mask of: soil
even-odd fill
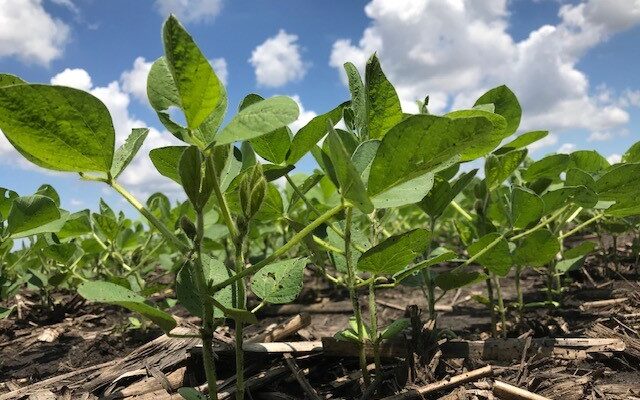
[[[590,255],[583,269],[572,272],[566,278],[569,283],[560,308],[527,309],[520,321],[512,311],[507,337],[588,337],[607,329],[625,340],[627,351],[594,353],[581,360],[525,357],[510,363],[494,362],[494,377],[551,398],[575,399],[588,398],[638,398],[640,389],[640,282],[628,240],[619,240],[617,260],[605,254]],[[155,328],[131,329],[127,318],[134,315],[118,307],[104,306],[85,303],[71,293],[56,293],[52,295],[54,307],[38,305],[39,294],[24,292],[15,300],[21,303],[21,315],[0,321],[0,396],[18,388],[66,373],[124,357],[162,334]],[[469,340],[484,340],[490,338],[491,322],[487,307],[474,300],[474,295],[485,295],[484,284],[478,284],[444,294],[437,304],[453,306],[452,310],[438,313],[439,338],[452,335]],[[337,358],[317,354],[299,357],[296,361],[313,387],[325,398],[357,398],[361,396],[357,375],[358,367],[356,358]],[[419,374],[408,374],[409,364],[399,359],[386,361],[384,380],[378,387],[374,398],[395,393],[407,384],[417,386],[442,379],[487,364],[486,360],[440,359],[431,351],[428,359],[419,361],[433,365],[419,368]],[[406,315],[405,307],[412,304],[425,309],[425,299],[420,289],[401,286],[397,289],[380,291],[377,296],[381,326]],[[287,341],[317,340],[331,336],[348,325],[349,312],[311,313],[311,323]],[[310,305],[324,302],[349,307],[348,292],[331,287],[322,280],[309,274],[298,303]],[[259,390],[251,392],[252,398],[305,398],[305,393],[289,373],[262,385]],[[475,383],[439,392],[435,398],[462,399],[493,398],[490,381],[480,380]],[[527,270],[523,275],[525,302],[544,301],[546,282],[537,271]],[[284,365],[281,356],[252,356],[248,357],[248,377]],[[245,329],[248,338],[274,325],[281,325],[290,315],[269,316],[275,309],[267,307],[259,318],[260,322]],[[628,298],[625,302],[602,308],[581,308],[582,303],[610,298]],[[233,362],[222,356],[218,361],[219,379],[234,378]],[[511,279],[505,277],[502,289],[506,303],[515,301],[516,295]],[[185,385],[196,386],[203,383],[201,372],[185,376]],[[186,312],[178,306],[170,311],[177,316],[187,316]],[[219,330],[221,337],[231,338],[231,327]],[[79,393],[66,393],[64,398],[81,398]],[[195,360],[188,369],[199,369]],[[92,394],[101,399],[101,388]],[[361,304],[366,304],[367,297],[362,293]],[[59,394],[61,387],[49,388]],[[161,371],[170,375],[171,369]]]

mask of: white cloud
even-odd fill
[[[218,16],[222,9],[222,0],[155,0],[155,6],[158,12],[164,17],[165,17],[172,13],[176,15],[182,22],[206,22],[211,21]]]
[[[253,51],[249,62],[253,65],[258,85],[270,87],[280,87],[290,82],[297,81],[303,78],[309,65],[302,60],[300,52],[300,47],[297,42],[299,36],[287,33],[281,29],[276,36],[269,38],[264,42],[256,47]]]
[[[66,68],[63,72],[59,73],[51,78],[50,83],[56,85],[66,86],[86,91],[88,91],[93,87],[92,81],[90,76],[84,69],[76,68]]]
[[[534,151],[557,144],[558,140],[558,136],[555,134],[548,134],[547,136],[527,146],[528,149],[533,152]]]
[[[227,63],[225,58],[216,58],[209,61],[213,69],[217,76],[220,80],[225,86],[227,85],[228,73]]]
[[[50,0],[55,4],[66,8],[70,11],[77,16],[80,14],[80,9],[76,6],[72,0]]]
[[[0,57],[16,57],[25,62],[33,62],[47,66],[51,61],[62,56],[64,45],[68,42],[70,29],[68,25],[47,13],[42,4],[42,0],[0,0]]]
[[[140,101],[147,104],[147,77],[153,63],[146,61],[144,57],[137,57],[134,61],[133,68],[122,73],[120,78],[123,90],[134,96]]]
[[[411,111],[416,106],[412,103],[429,93],[431,100],[430,109],[434,112],[446,111],[450,107],[469,107],[483,91],[503,83],[509,85],[517,95],[523,107],[522,129],[539,129],[562,130],[579,128],[602,132],[619,128],[629,121],[629,114],[617,100],[599,98],[591,93],[588,77],[576,67],[584,54],[616,33],[640,23],[640,3],[636,0],[587,0],[578,4],[561,6],[558,13],[561,21],[556,25],[545,25],[531,32],[527,38],[517,42],[508,32],[509,13],[507,0],[432,0],[398,1],[372,0],[364,9],[372,21],[356,44],[347,39],[336,40],[328,63],[341,70],[344,61],[352,61],[361,69],[370,54],[377,50],[385,72],[396,87],[406,110]]]
[[[558,148],[557,153],[562,153],[567,154],[572,152],[576,149],[576,145],[572,143],[564,143]]]
[[[120,81],[122,85],[122,89],[127,93],[132,95],[143,104],[148,104],[147,91],[147,78],[153,62],[147,60],[143,57],[137,57],[134,61],[132,69],[125,71],[121,74]],[[210,60],[212,67],[223,84],[226,85],[228,76],[227,63],[224,58],[217,58]]]
[[[622,157],[620,154],[614,153],[607,157],[607,161],[611,164],[615,164],[620,162]]]
[[[301,101],[299,95],[292,95],[291,97],[298,105],[300,113],[298,119],[289,125],[289,127],[294,134],[301,128],[307,124],[310,120],[317,116],[317,113],[311,110],[306,110]]]

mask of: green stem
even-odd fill
[[[370,316],[371,336],[374,358],[375,367],[376,375],[376,380],[380,380],[382,372],[382,367],[380,353],[380,342],[378,339],[378,326],[377,305],[375,299],[375,291],[374,278],[369,285],[369,310]],[[375,277],[375,273],[373,276]]]
[[[238,237],[238,231],[236,226],[232,219],[226,199],[224,195],[221,190],[219,181],[218,176],[218,171],[216,170],[215,161],[212,159],[213,173],[212,175],[214,192],[217,202],[226,225],[229,230],[231,237],[234,241],[237,235]]]
[[[343,209],[344,205],[341,204],[327,211],[296,234],[285,244],[270,255],[258,263],[242,270],[241,272],[211,287],[212,294],[246,276],[254,274],[261,269],[287,253],[292,248],[302,241],[306,236],[310,234],[319,226],[331,218]]]
[[[128,191],[115,180],[106,182],[121,195],[156,228],[167,240],[175,245],[181,252],[185,253],[190,250],[188,245],[182,241],[148,210]]]
[[[194,267],[194,275],[202,306],[202,326],[200,332],[201,339],[203,344],[203,361],[210,399],[217,399],[217,379],[215,369],[215,364],[213,350],[214,315],[214,308],[213,303],[209,295],[202,259],[202,241],[204,234],[204,215],[202,210],[197,210],[197,215],[196,236],[194,239],[195,256]]]
[[[348,283],[349,293],[356,322],[357,328],[357,334],[359,343],[359,360],[365,386],[366,388],[370,383],[370,377],[367,369],[366,352],[364,340],[364,329],[360,307],[357,294],[355,288],[355,273],[354,268],[351,262],[351,232],[352,208],[349,206],[346,210],[345,231],[345,256],[348,279]]]
[[[473,221],[473,217],[468,213],[454,200],[452,200],[450,204],[452,205],[455,210],[459,213],[466,219],[469,221]]]
[[[567,207],[568,206],[564,206],[550,217],[541,221],[535,226],[521,233],[514,236],[509,240],[513,241],[519,239],[528,235],[542,228],[548,224],[562,215]]]
[[[244,374],[244,361],[243,338],[243,332],[244,324],[239,318],[235,320],[235,334],[236,382],[236,400],[244,400],[245,389]],[[236,275],[240,274],[244,269],[244,264],[243,245],[245,237],[245,232],[240,232],[235,243],[235,261]],[[246,296],[245,279],[243,278],[236,280],[237,308],[244,310],[246,306]]]
[[[521,266],[516,266],[515,271],[515,284],[517,296],[518,312],[520,317],[522,317],[522,314],[524,306],[523,298],[523,294],[521,286],[521,273],[522,269]]]
[[[489,307],[491,323],[492,337],[497,338],[497,320],[495,308],[495,302],[493,292],[493,286],[490,276],[485,280],[487,291],[487,297],[489,304],[488,309]],[[487,276],[489,276],[489,271],[484,267],[484,271]]]
[[[496,291],[498,303],[498,309],[500,314],[502,333],[501,331],[503,337],[506,337],[507,332],[506,327],[506,312],[500,284],[499,279],[496,275],[492,273],[491,277],[496,288]]]
[[[569,231],[559,237],[560,240],[564,239],[572,235],[594,222],[604,217],[604,214],[597,214],[597,215],[578,225],[576,227]]]

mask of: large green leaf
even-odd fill
[[[221,103],[226,103],[226,92],[206,57],[202,53],[189,34],[172,14],[163,25],[163,39],[167,64],[175,83],[180,100],[180,105],[184,113],[189,128],[193,130],[198,128]]]
[[[454,119],[429,115],[414,115],[407,118],[390,129],[384,137],[371,166],[368,184],[368,191],[371,196],[381,193],[395,186],[434,170],[443,164],[472,149],[485,146],[487,141],[491,141],[494,134],[494,124],[488,119],[483,116],[476,116]]]
[[[601,155],[594,150],[580,150],[574,152],[569,155],[570,161],[568,168],[573,167],[586,172],[595,173],[606,169],[610,167],[609,162]]]
[[[108,172],[111,168],[114,150],[115,134],[110,114],[104,104],[91,94],[73,88],[35,84],[25,84],[0,87],[0,128],[14,147],[31,162],[44,168],[63,171],[82,172],[91,171]]]
[[[294,301],[302,289],[304,270],[308,260],[305,258],[297,258],[278,262],[270,264],[259,270],[251,279],[251,289],[259,298],[268,303],[275,304],[282,304]]]
[[[128,289],[114,283],[98,281],[84,281],[78,288],[78,293],[86,299],[95,302],[119,305],[132,311],[137,312],[157,324],[163,331],[168,332],[172,330],[177,324],[171,315],[146,303],[145,298]]]
[[[13,200],[19,197],[18,193],[14,191],[4,188],[0,187],[0,221],[4,220],[8,216]]]
[[[371,200],[375,208],[381,209],[386,208],[400,207],[405,205],[418,203],[427,195],[432,188],[434,183],[434,172],[429,172],[395,186],[385,191],[372,196]]]
[[[615,166],[596,181],[595,187],[599,200],[612,201],[617,202],[613,206],[607,209],[605,213],[615,216],[623,217],[640,214],[640,163],[634,163],[632,164],[622,164]]]
[[[417,229],[390,237],[363,253],[357,264],[357,269],[382,275],[392,275],[406,268],[408,264],[425,251],[428,246],[431,236],[430,232],[423,229]]]
[[[490,244],[496,242],[493,247],[485,251],[482,255],[477,258],[477,262],[481,265],[485,267],[490,271],[500,276],[506,276],[508,273],[512,265],[512,259],[508,243],[503,237],[496,233],[489,233],[470,245],[467,249],[468,253],[472,257],[489,247]]]
[[[515,265],[537,267],[542,266],[552,261],[560,250],[560,244],[558,238],[545,228],[534,232],[527,236],[516,248],[513,253],[513,257]]]
[[[436,264],[445,262],[453,259],[457,256],[455,253],[445,248],[440,247],[433,250],[429,256],[429,258],[407,268],[393,275],[393,277],[396,281],[401,282],[407,278],[412,276],[418,273],[422,270]]]
[[[544,202],[539,196],[532,191],[525,188],[517,187],[513,189],[512,198],[512,203],[511,207],[513,228],[525,229],[529,225],[537,221],[542,217],[544,209]]]
[[[520,123],[522,111],[516,96],[507,86],[503,85],[492,89],[483,94],[475,103],[474,106],[486,104],[493,104],[495,113],[504,117],[507,123],[506,132],[506,136],[515,133]]]
[[[326,113],[315,117],[311,120],[295,134],[291,142],[289,154],[287,156],[287,163],[291,165],[296,163],[316,145],[321,138],[325,136],[328,131],[328,124],[331,123],[334,125],[340,120],[344,107],[350,103],[345,102]]]
[[[298,118],[299,112],[297,103],[291,98],[284,96],[275,96],[247,106],[234,116],[230,123],[226,126],[216,135],[215,139],[217,145],[221,145],[255,138],[283,127],[293,122]]]
[[[367,63],[365,72],[366,106],[368,129],[367,127],[368,137],[372,139],[381,139],[389,129],[404,119],[399,99],[394,87],[387,79],[375,54],[370,57]]]
[[[570,203],[576,204],[584,208],[592,208],[598,203],[598,195],[591,189],[584,186],[578,186],[572,187],[568,186],[547,192],[542,195],[542,199],[544,203],[544,213],[549,214],[563,206]]]
[[[150,151],[149,156],[152,162],[160,174],[171,179],[180,184],[181,182],[178,167],[183,153],[187,147],[185,146],[169,146],[167,147],[157,148]]]
[[[435,281],[436,286],[445,291],[459,288],[476,283],[485,281],[488,277],[486,274],[475,271],[446,271],[448,272],[441,273],[436,276]]]
[[[333,128],[334,127],[330,127],[330,131],[327,137],[326,142],[329,152],[329,156],[337,178],[342,196],[351,201],[364,213],[369,213],[373,211],[373,206],[362,181],[360,175],[351,161],[350,156],[345,147],[341,139]]]
[[[18,237],[29,232],[32,234],[47,232],[46,225],[59,219],[61,215],[59,210],[54,201],[48,197],[40,195],[31,195],[33,196],[15,198],[8,214],[7,221],[7,232],[14,237]]]
[[[537,161],[530,165],[522,174],[523,179],[526,181],[531,182],[537,179],[544,178],[549,178],[555,181],[559,181],[559,175],[566,170],[569,165],[570,160],[570,156],[566,154],[553,154]]]

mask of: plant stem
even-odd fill
[[[452,205],[455,210],[459,213],[466,219],[469,221],[473,221],[473,217],[468,213],[454,200],[452,200],[450,204]]]
[[[578,225],[576,227],[560,236],[559,239],[561,240],[566,238],[570,236],[599,219],[604,217],[604,214],[597,214],[597,215]]]
[[[236,368],[236,400],[244,400],[245,387],[244,376],[244,362],[243,339],[243,322],[239,319],[235,319],[235,345]],[[244,268],[244,262],[243,245],[246,234],[245,232],[240,232],[235,245],[235,261],[236,275],[242,272]],[[246,308],[245,279],[241,277],[236,283],[237,302],[236,307],[243,310]]]
[[[158,219],[148,210],[128,191],[115,180],[106,182],[121,195],[157,229],[167,240],[175,245],[181,252],[186,253],[190,250],[189,246],[183,242]]]
[[[382,368],[380,355],[379,350],[380,346],[380,342],[378,339],[378,326],[377,305],[375,299],[375,284],[374,286],[375,278],[369,285],[369,308],[370,318],[371,336],[374,358],[375,367],[376,375],[376,380],[380,379],[382,372]]]
[[[226,225],[229,230],[231,237],[234,241],[237,235],[238,237],[238,231],[236,226],[231,216],[226,199],[223,194],[221,190],[219,181],[218,176],[218,171],[216,170],[215,161],[211,160],[213,168],[213,172],[212,176],[214,193]]]
[[[194,239],[195,255],[194,270],[194,275],[202,306],[202,326],[200,332],[201,338],[203,345],[203,361],[209,392],[210,399],[217,399],[217,377],[216,377],[214,356],[212,348],[213,343],[214,321],[214,308],[207,285],[202,260],[202,239],[204,235],[204,215],[202,210],[196,210],[197,215],[196,236]]]
[[[522,317],[522,314],[524,306],[523,298],[523,294],[521,286],[521,273],[522,269],[521,266],[516,266],[515,271],[515,284],[517,296],[518,312],[520,317]]]
[[[354,268],[351,262],[351,234],[352,208],[348,207],[346,210],[345,231],[345,252],[346,266],[348,277],[348,282],[349,293],[356,322],[357,328],[357,334],[359,343],[359,360],[365,386],[366,388],[370,383],[370,377],[367,369],[366,352],[364,340],[364,329],[360,307],[357,294],[355,288],[355,273]]]
[[[296,234],[285,244],[270,255],[258,263],[242,270],[243,271],[223,281],[212,286],[211,288],[212,294],[246,276],[254,274],[261,269],[285,254],[292,248],[299,243],[308,235],[312,233],[317,227],[331,218],[345,207],[344,205],[340,204],[327,211]]]
[[[491,323],[492,337],[497,338],[497,321],[495,309],[495,302],[493,294],[493,285],[491,281],[490,276],[485,281],[487,289],[487,297],[489,304],[488,309],[489,307]],[[489,276],[489,273],[488,269],[484,267],[484,272]]]
[[[507,332],[506,329],[506,313],[500,284],[499,279],[496,275],[492,273],[491,278],[493,281],[496,288],[497,297],[498,303],[498,309],[500,314],[501,322],[501,332],[503,337],[506,337]]]
[[[422,292],[427,294],[427,299],[429,316],[430,320],[436,321],[435,302],[435,280],[431,271],[430,268],[422,269],[423,285],[426,285],[427,289],[425,293],[424,289]],[[435,217],[430,217],[430,231],[433,236],[434,233],[436,221]],[[427,254],[431,254],[432,243],[430,238],[429,243],[427,247]]]

